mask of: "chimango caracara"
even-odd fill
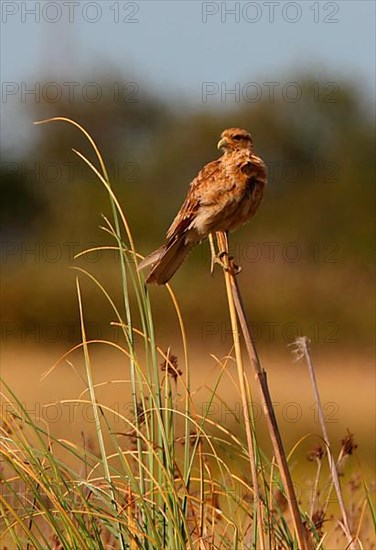
[[[254,152],[251,135],[243,129],[231,128],[222,132],[218,147],[224,153],[221,157],[205,165],[190,185],[187,196],[181,208],[167,232],[165,244],[145,258],[139,265],[139,270],[151,265],[151,270],[147,278],[147,283],[165,284],[170,280],[194,246],[208,237],[210,233],[219,231],[228,232],[244,224],[254,215],[260,204],[267,179],[265,163]]]

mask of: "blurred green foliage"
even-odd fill
[[[269,184],[262,207],[254,220],[231,236],[231,247],[243,270],[239,278],[248,304],[252,304],[251,318],[257,323],[297,323],[305,333],[313,337],[314,326],[336,325],[337,345],[354,347],[371,342],[368,328],[373,319],[373,309],[369,295],[373,268],[374,138],[370,114],[364,110],[360,93],[353,84],[343,82],[329,102],[327,93],[315,96],[311,89],[316,75],[300,76],[290,79],[299,83],[303,94],[298,102],[290,102],[280,98],[272,102],[265,98],[256,103],[223,104],[218,108],[177,104],[141,90],[135,102],[115,101],[111,93],[99,105],[81,99],[56,103],[42,102],[23,106],[36,120],[53,116],[66,116],[82,124],[95,139],[108,166],[114,188],[129,220],[139,251],[146,254],[163,241],[165,232],[181,204],[189,183],[204,164],[217,156],[216,143],[221,132],[225,127],[238,126],[249,129],[253,135],[256,150],[269,165]],[[63,122],[33,128],[34,147],[22,156],[18,150],[2,161],[1,184],[3,291],[3,324],[12,323],[17,327],[69,322],[77,317],[74,283],[75,273],[69,270],[73,252],[94,244],[114,244],[98,227],[102,224],[101,213],[111,216],[105,191],[71,149],[75,148],[94,160],[93,152],[81,134]],[[205,344],[203,333],[205,323],[222,323],[227,319],[222,280],[218,272],[213,279],[208,275],[209,261],[207,244],[197,248],[173,280],[191,333]],[[78,263],[101,277],[116,299],[120,294],[115,256],[109,253]],[[97,291],[89,283],[86,290],[89,301],[86,318],[106,328],[112,318]],[[161,291],[152,289],[161,318],[161,334],[168,334],[175,318],[165,312],[166,303]],[[106,90],[117,75],[90,75]]]

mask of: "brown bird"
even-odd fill
[[[254,215],[262,199],[263,191],[267,181],[266,168],[262,159],[254,154],[252,137],[246,130],[234,128],[223,131],[217,147],[224,152],[222,156],[203,167],[197,176],[191,183],[187,196],[181,208],[167,232],[166,243],[160,248],[148,255],[139,265],[138,269],[153,266],[145,282],[161,284],[167,283],[177,270],[193,247],[214,232],[221,231],[227,232],[241,226]]]

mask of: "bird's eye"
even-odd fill
[[[243,139],[243,136],[241,135],[235,135],[233,138],[234,140],[239,141]]]

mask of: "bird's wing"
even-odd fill
[[[207,190],[214,187],[215,189],[216,182],[220,177],[222,171],[221,158],[206,164],[192,182],[191,182],[187,196],[181,208],[167,232],[167,240],[171,239],[175,236],[179,235],[188,228],[194,219],[207,193]]]

